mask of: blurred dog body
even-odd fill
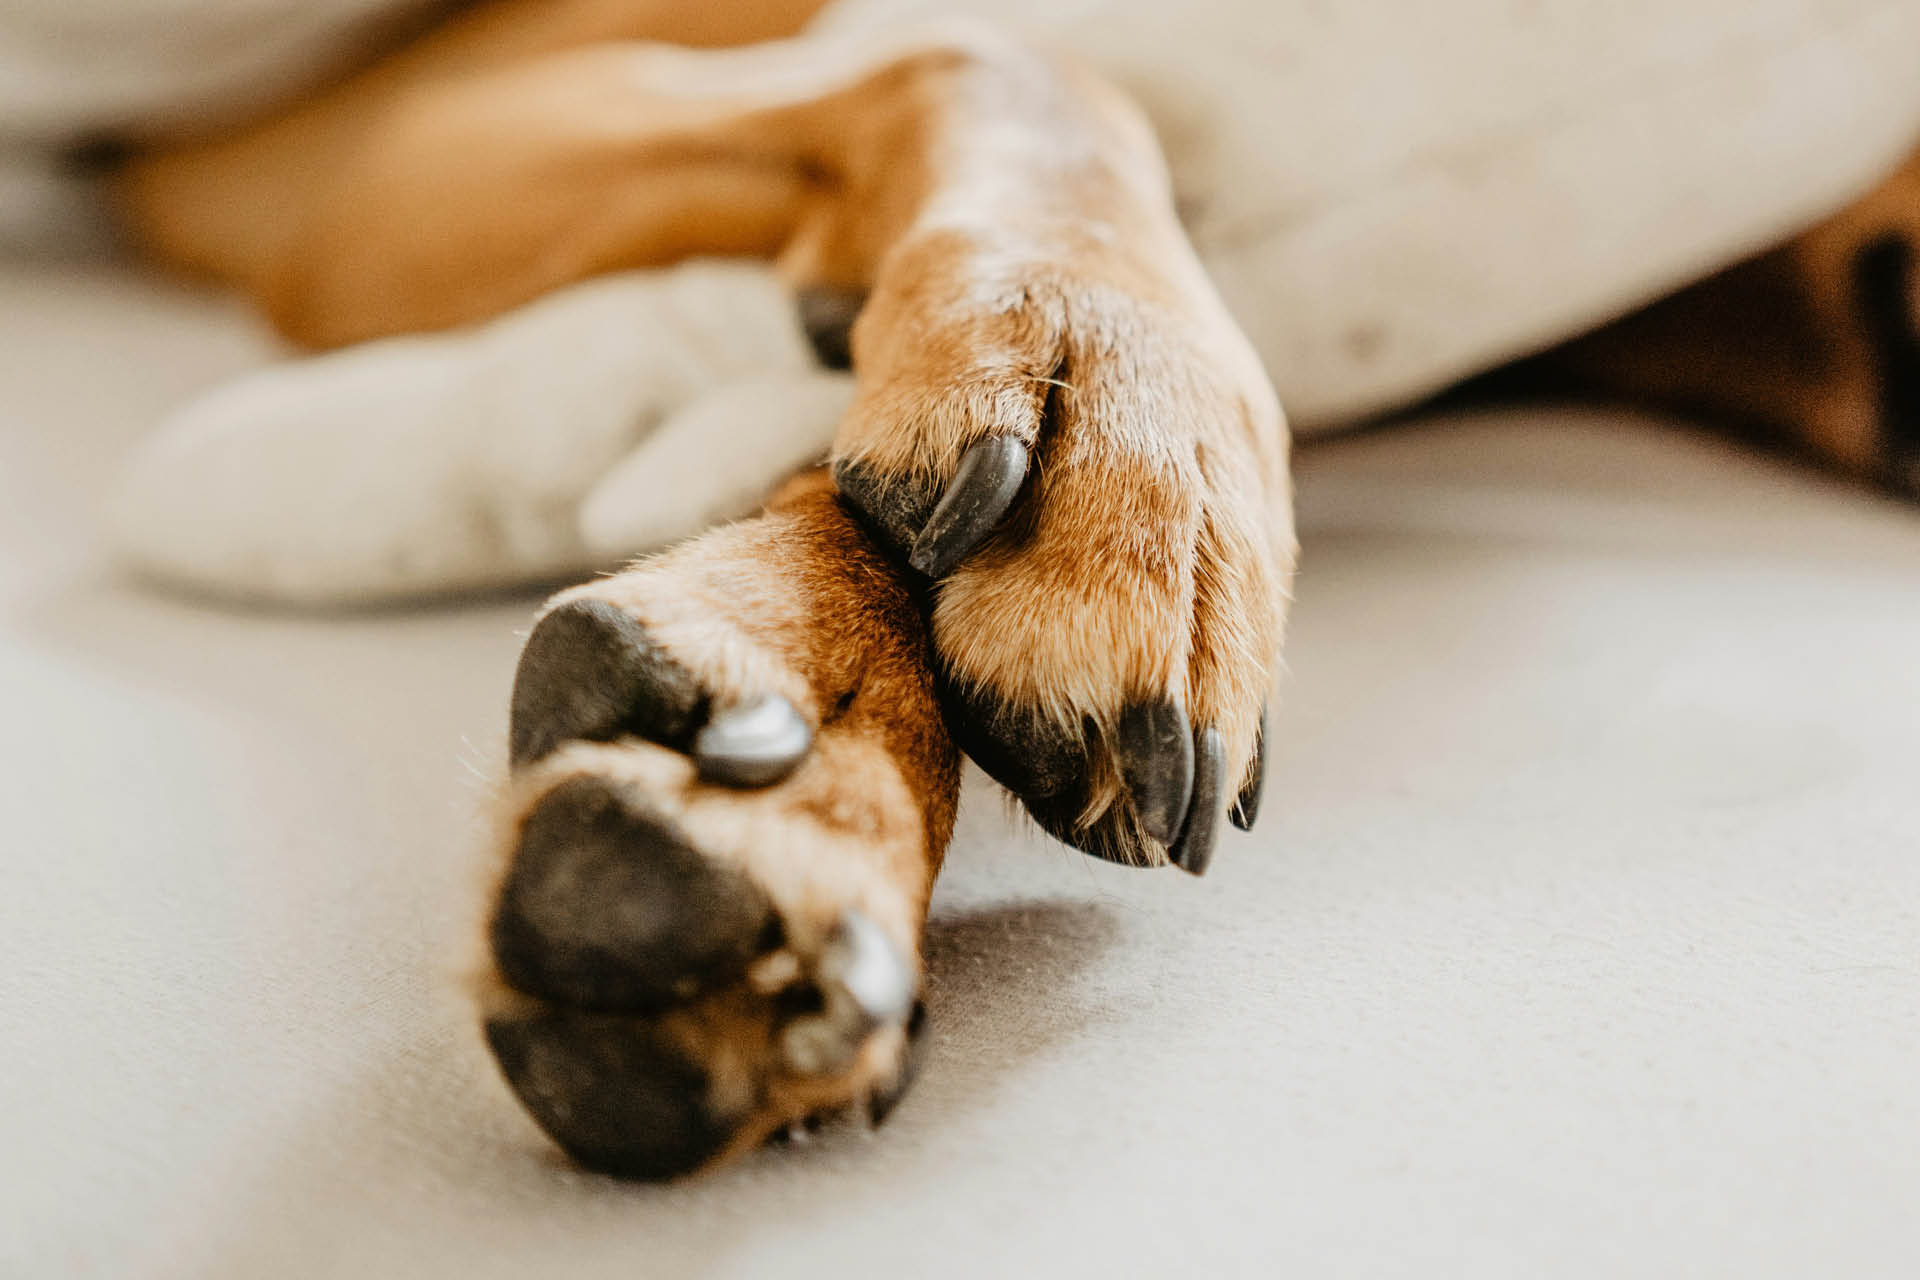
[[[74,238],[80,223],[94,228],[83,183],[73,172],[71,153],[100,138],[161,141],[195,134],[267,109],[392,46],[449,6],[448,0],[12,0],[0,9],[0,239],[32,244]]]

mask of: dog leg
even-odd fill
[[[489,929],[493,976],[484,995],[487,1039],[511,1087],[541,1126],[582,1165],[621,1175],[661,1179],[693,1171],[816,1114],[865,1105],[878,1119],[903,1091],[919,1026],[920,942],[930,888],[950,835],[958,784],[957,755],[937,713],[919,606],[818,471],[792,484],[767,512],[553,599],[529,637],[515,684],[510,735],[512,770],[501,828],[506,862]]]
[[[1787,244],[1715,275],[1548,357],[1585,382],[1631,396],[1654,399],[1758,429],[1768,440],[1853,476],[1920,498],[1920,236],[1920,155],[1916,155],[1872,193]]]

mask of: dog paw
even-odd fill
[[[149,577],[214,595],[310,605],[353,603],[554,578],[679,538],[713,521],[748,514],[779,479],[824,454],[846,394],[814,367],[793,298],[764,267],[692,262],[672,270],[631,273],[576,285],[473,330],[384,340],[264,369],[214,390],[165,421],[125,467],[111,513],[117,553]],[[722,458],[691,445],[715,430],[742,443]],[[627,478],[604,498],[595,491],[611,471]]]
[[[804,508],[719,530],[629,571],[561,595],[537,623],[521,656],[511,703],[505,866],[487,931],[493,974],[483,1010],[487,1041],[510,1087],[539,1126],[581,1166],[623,1176],[663,1179],[689,1173],[823,1115],[851,1112],[882,1120],[906,1088],[922,1028],[920,938],[930,886],[952,824],[958,759],[940,728],[917,615],[903,587],[821,482]]]
[[[835,479],[885,542],[937,585],[932,631],[951,727],[964,749],[1059,840],[1113,861],[1204,870],[1223,817],[1249,822],[1258,802],[1260,721],[1277,664],[1293,550],[1283,419],[1259,364],[1198,275],[1178,280],[1087,238],[1030,252],[948,231],[909,244],[894,254],[853,334],[857,397],[836,442]]]

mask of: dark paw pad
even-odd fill
[[[1085,800],[1088,765],[1085,737],[1072,735],[1036,709],[1010,705],[966,683],[952,679],[942,664],[936,669],[936,690],[943,714],[957,745],[994,780],[1028,802],[1059,800],[1077,806]]]
[[[554,609],[540,620],[520,657],[511,703],[508,755],[514,767],[532,764],[571,741],[608,741],[631,735],[692,755],[702,781],[734,787],[764,787],[783,780],[803,761],[812,746],[813,726],[789,700],[774,694],[742,697],[719,705],[651,636],[643,625],[609,602],[577,599]]]
[[[631,733],[670,746],[685,746],[704,711],[705,698],[692,676],[653,641],[644,626],[611,604],[595,600],[575,600],[551,610],[537,624],[519,660],[510,705],[509,754],[514,766],[532,763],[570,740],[605,741]]]
[[[589,1170],[620,1177],[659,1180],[691,1173],[720,1153],[745,1116],[715,1114],[709,1099],[708,1076],[650,1023],[565,1010],[545,1010],[531,1015],[489,1019],[485,1028],[487,1042],[512,1090],[539,1126],[576,1162]]]
[[[541,800],[525,821],[492,924],[491,941],[497,966],[509,984],[530,995],[586,1010],[623,1011],[650,1008],[739,975],[753,958],[780,943],[778,919],[763,891],[742,873],[694,850],[671,825],[630,805],[612,782],[578,777],[562,784]]]

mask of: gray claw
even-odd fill
[[[1020,490],[1028,470],[1029,452],[1024,442],[1009,436],[994,436],[974,444],[965,453],[951,481],[912,546],[908,563],[917,571],[931,578],[943,577],[982,542],[1003,519]]]
[[[1218,835],[1224,765],[1224,745],[1217,728],[1205,728],[1196,735],[1194,745],[1195,769],[1191,800],[1184,829],[1169,853],[1172,862],[1195,877],[1204,874],[1211,860]]]
[[[1265,783],[1268,710],[1263,708],[1248,774],[1229,813],[1229,820],[1242,831],[1251,831],[1258,817]]]
[[[1172,846],[1187,812],[1194,781],[1194,739],[1184,708],[1168,699],[1153,703],[1138,703],[1124,710],[1118,725],[1115,753],[1143,830],[1162,845]]]
[[[822,999],[822,1012],[795,1020],[781,1034],[781,1052],[789,1068],[800,1075],[829,1075],[848,1067],[861,1046],[879,1026],[906,1021],[914,1005],[914,975],[879,926],[861,912],[850,909],[845,912],[821,954],[814,977]]]
[[[864,913],[851,909],[845,911],[821,958],[817,977],[831,1011],[837,999],[845,999],[849,1008],[857,1009],[867,1028],[906,1019],[913,1005],[914,985],[911,972],[886,934]]]
[[[741,788],[765,787],[786,778],[805,757],[811,745],[813,729],[786,698],[771,694],[720,710],[693,736],[692,751],[699,777],[706,782]]]

